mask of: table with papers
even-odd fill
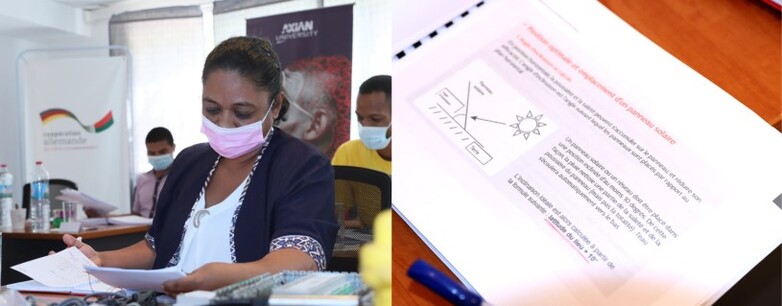
[[[20,273],[11,269],[11,266],[46,255],[50,250],[59,251],[65,247],[62,238],[63,234],[53,231],[37,233],[22,231],[2,231],[2,237],[2,268],[0,284],[4,285],[29,279]],[[148,229],[148,225],[100,225],[73,235],[82,237],[83,241],[89,244],[98,251],[116,249],[128,246],[142,240]],[[13,250],[26,250],[21,252]]]

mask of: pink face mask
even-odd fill
[[[259,147],[266,141],[265,137],[267,133],[264,133],[262,125],[273,107],[269,107],[263,119],[255,123],[235,128],[224,128],[216,125],[204,116],[202,118],[202,125],[201,132],[205,134],[211,147],[221,156],[229,159],[233,159],[245,154]]]

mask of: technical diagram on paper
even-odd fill
[[[557,129],[555,123],[542,112],[536,108],[516,89],[503,79],[481,60],[476,60],[453,74],[416,99],[413,104],[455,145],[463,151],[465,155],[489,175],[493,175],[552,133]]]

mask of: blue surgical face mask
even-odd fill
[[[384,127],[365,127],[359,123],[358,126],[358,130],[360,139],[364,145],[368,148],[372,150],[380,150],[386,148],[389,144],[391,140],[391,137],[386,137],[386,134],[391,125]]]
[[[172,154],[164,154],[166,155],[148,156],[148,160],[151,165],[152,165],[154,170],[159,171],[167,169],[173,163],[174,159]]]

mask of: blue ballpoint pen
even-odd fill
[[[410,277],[436,293],[455,305],[463,306],[484,305],[488,305],[481,296],[476,293],[471,291],[462,285],[455,282],[441,272],[436,269],[423,260],[419,259],[410,266],[407,273]]]

